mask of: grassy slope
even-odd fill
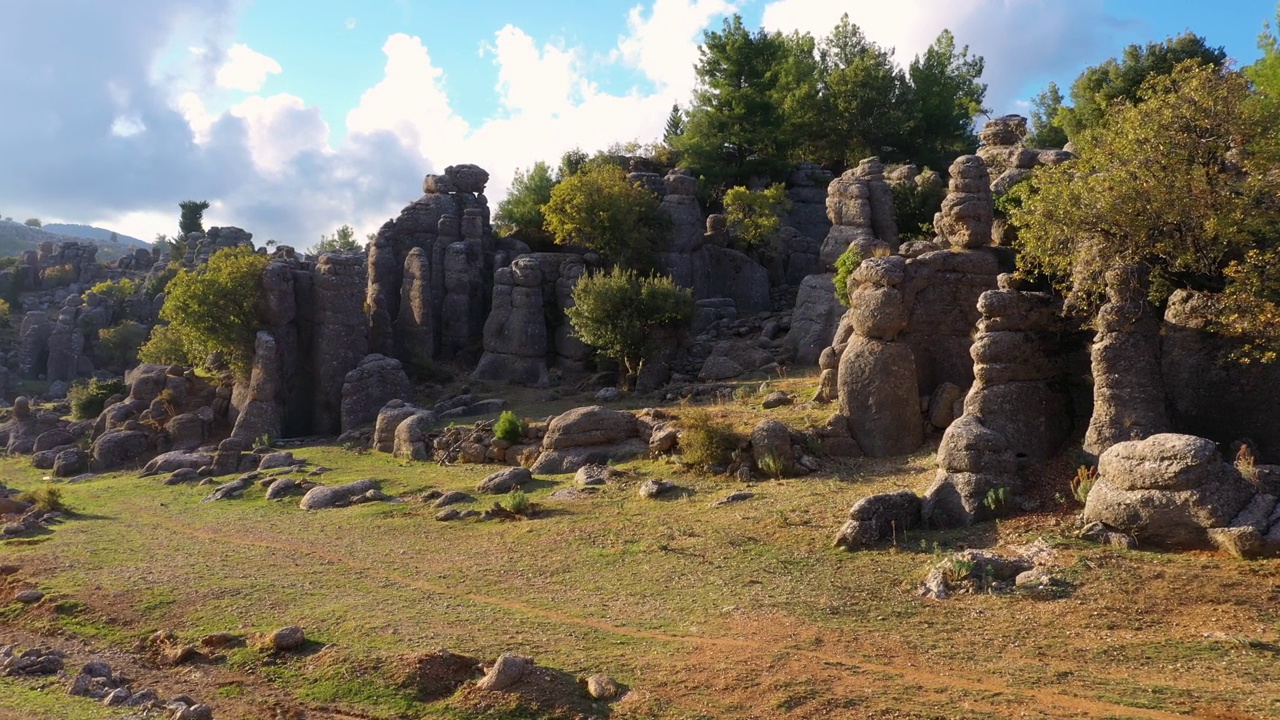
[[[923,490],[931,476],[932,455],[924,452],[903,462],[853,462],[838,475],[760,483],[748,503],[712,509],[708,502],[738,487],[724,479],[685,475],[666,462],[633,464],[639,476],[669,477],[697,491],[689,498],[664,502],[644,501],[635,494],[637,479],[583,501],[547,501],[556,483],[545,483],[532,494],[552,511],[546,518],[516,523],[436,523],[430,508],[413,501],[305,514],[292,502],[269,505],[255,487],[244,500],[201,504],[209,488],[161,486],[157,481],[116,474],[66,488],[71,505],[86,514],[33,543],[0,545],[0,553],[39,574],[34,580],[56,600],[83,602],[81,611],[52,616],[0,606],[14,627],[69,634],[117,648],[162,627],[193,637],[218,630],[259,631],[296,622],[334,650],[329,662],[257,668],[249,657],[231,659],[316,707],[354,702],[372,716],[455,714],[447,702],[426,706],[380,684],[376,663],[440,647],[484,658],[515,650],[568,673],[607,672],[637,690],[614,708],[614,717],[991,717],[1159,717],[1208,710],[1280,717],[1280,682],[1275,675],[1277,561],[1245,563],[1219,557],[1116,552],[1060,539],[1061,516],[1019,519],[960,533],[912,534],[895,549],[850,554],[828,547],[851,502],[869,493],[901,487]],[[1077,590],[1064,600],[974,595],[939,604],[915,598],[914,588],[939,547],[989,545],[1001,541],[1025,541],[1044,534],[1059,544]],[[429,487],[470,490],[492,467],[407,465],[388,457],[316,447],[298,453],[333,470],[326,483],[376,476],[391,495],[417,493]],[[40,474],[15,460],[0,461],[0,475],[17,488],[36,485]],[[0,709],[24,708],[29,686],[0,683]],[[746,403],[730,403],[721,414],[749,417]],[[55,691],[41,702],[65,703]]]

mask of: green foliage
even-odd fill
[[[918,184],[913,182],[896,184],[891,186],[895,209],[895,215],[900,232],[900,237],[904,242],[910,240],[932,240],[934,235],[932,224],[935,214],[939,212],[947,191],[945,185],[928,183]]]
[[[860,266],[864,258],[856,244],[851,244],[836,261],[835,266],[836,271],[833,280],[835,287],[835,295],[837,300],[847,308],[850,304],[850,296],[849,280],[854,271]]]
[[[577,336],[605,356],[621,363],[626,370],[628,387],[632,387],[644,362],[659,350],[659,330],[685,326],[690,322],[694,306],[691,291],[677,287],[670,278],[656,276],[642,277],[633,271],[615,267],[612,271],[591,273],[583,277],[573,289],[574,306],[567,309],[566,313]]]
[[[41,220],[33,217],[28,219],[24,221],[24,225],[34,228],[41,228],[43,224]]]
[[[336,230],[334,234],[327,236],[322,235],[314,250],[316,254],[340,252],[348,252],[360,250],[361,246],[355,238],[355,230],[350,226],[344,224]]]
[[[128,302],[139,292],[140,284],[137,280],[127,278],[100,282],[90,288],[90,291],[106,299],[111,306],[111,322],[121,322],[128,309]]]
[[[68,512],[69,508],[65,503],[62,490],[54,485],[50,484],[37,489],[21,493],[17,497],[18,501],[30,503],[41,510],[51,512]]]
[[[789,211],[791,202],[787,198],[784,185],[779,183],[761,191],[753,191],[741,186],[734,187],[727,191],[724,197],[725,214],[730,232],[747,250],[767,251],[774,250],[775,237],[781,226],[781,216]]]
[[[98,331],[98,341],[95,347],[95,355],[99,365],[115,372],[122,373],[137,363],[140,348],[147,339],[148,331],[145,326],[133,321],[125,321],[112,327],[102,329]]]
[[[245,247],[223,249],[214,254],[204,268],[196,271],[183,270],[170,282],[160,317],[170,323],[158,341],[156,333],[139,354],[143,358],[171,356],[174,340],[182,347],[183,364],[200,365],[213,352],[221,351],[237,376],[247,376],[252,357],[256,332],[261,326],[258,310],[262,293],[260,280],[269,258]]]
[[[762,457],[758,458],[757,463],[761,471],[765,473],[768,477],[775,479],[782,479],[790,470],[788,463],[781,457],[775,453],[769,452]]]
[[[1081,466],[1077,470],[1076,475],[1071,479],[1070,487],[1073,498],[1082,505],[1086,503],[1089,494],[1098,477],[1097,467]]]
[[[40,273],[41,282],[46,287],[59,287],[71,284],[75,280],[76,272],[74,267],[68,263],[60,265],[43,268]]]
[[[729,424],[715,420],[705,409],[697,408],[685,411],[680,418],[680,428],[679,447],[682,460],[685,464],[706,470],[714,466],[723,466],[729,463],[740,442],[740,438]]]
[[[1033,99],[1030,115],[1030,132],[1024,141],[1027,146],[1035,148],[1063,148],[1069,140],[1066,132],[1057,121],[1063,107],[1064,97],[1056,83],[1050,82],[1046,89]]]
[[[179,203],[180,211],[179,233],[182,238],[193,232],[204,233],[203,214],[210,206],[209,201],[201,201],[187,200]]]
[[[1008,510],[1011,497],[1010,490],[1006,487],[1001,486],[989,489],[983,500],[983,505],[996,516],[1003,515]]]
[[[1099,65],[1086,69],[1074,82],[1070,91],[1072,106],[1062,108],[1055,121],[1072,140],[1087,129],[1099,126],[1115,104],[1136,104],[1144,98],[1143,86],[1152,76],[1166,76],[1172,74],[1175,68],[1186,61],[1221,69],[1226,61],[1226,52],[1221,48],[1210,48],[1203,37],[1188,32],[1159,43],[1149,43],[1144,46],[1135,44],[1127,47],[1119,59],[1113,58]]]
[[[73,383],[69,389],[67,397],[72,411],[72,419],[81,420],[96,418],[104,409],[106,400],[115,395],[124,395],[128,389],[121,380],[101,380],[97,378],[92,378],[87,381],[79,380]]]
[[[1019,196],[1010,216],[1019,231],[1019,265],[1024,273],[1049,276],[1083,308],[1094,307],[1104,293],[1104,273],[1114,266],[1145,265],[1152,269],[1154,284],[1166,294],[1175,286],[1225,290],[1224,326],[1246,331],[1263,329],[1259,324],[1276,317],[1276,302],[1280,300],[1280,276],[1273,263],[1280,209],[1270,177],[1277,164],[1244,149],[1274,123],[1251,104],[1248,80],[1240,73],[1189,61],[1168,75],[1152,75],[1141,89],[1139,104],[1116,104],[1098,127],[1077,138],[1080,160],[1041,170],[1013,190]]]
[[[1280,26],[1280,4],[1277,8],[1276,27],[1266,23],[1258,41],[1258,47],[1262,55],[1255,63],[1244,70],[1252,83],[1255,91],[1252,101],[1257,107],[1256,112],[1263,117],[1280,117],[1280,42],[1275,33]],[[1280,123],[1271,123],[1266,129],[1266,135],[1258,140],[1257,150],[1268,155],[1274,160],[1280,157]]]
[[[9,256],[5,257],[0,257],[0,271],[11,268],[16,267],[18,263],[19,258],[15,256]]]
[[[521,421],[513,411],[507,410],[501,413],[494,427],[494,432],[496,437],[510,443],[518,443],[521,439],[523,430]]]
[[[153,328],[147,341],[139,348],[138,358],[141,362],[166,365],[179,365],[187,363],[189,359],[181,334],[174,328],[168,325],[160,325]]]
[[[972,123],[973,117],[985,111],[983,104],[987,86],[979,81],[986,64],[981,56],[970,56],[968,46],[958,48],[951,32],[945,29],[924,53],[913,60],[908,69],[909,88],[907,137],[902,149],[914,162],[935,167],[947,167],[955,157],[973,151],[977,145]]]
[[[9,327],[11,320],[11,309],[9,304],[5,299],[0,299],[0,327]]]
[[[581,172],[589,159],[589,156],[579,148],[574,149],[567,151],[562,155],[557,171],[556,181],[563,181]]]
[[[161,293],[166,291],[169,283],[176,277],[182,266],[175,262],[171,262],[160,272],[151,277],[147,280],[142,292],[144,297],[150,298],[154,298]]]
[[[685,122],[683,114],[678,103],[673,104],[665,126],[663,141],[668,145],[673,145],[678,137],[683,136]]]
[[[504,509],[513,514],[518,515],[527,515],[533,510],[533,504],[528,494],[518,487],[511,490],[502,500],[501,505]]]
[[[550,234],[544,229],[545,221],[543,207],[550,201],[552,190],[556,184],[549,166],[544,162],[538,161],[528,172],[516,170],[508,196],[498,204],[494,225],[499,234],[506,235],[517,229],[529,240],[550,240]]]
[[[665,229],[657,197],[646,189],[630,181],[622,170],[606,163],[590,162],[580,171],[564,179],[551,190],[549,202],[543,207],[545,226],[559,244],[581,245],[596,251],[611,261],[627,267],[647,268],[653,264],[653,247]]]

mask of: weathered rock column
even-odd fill
[[[244,392],[244,397],[235,421],[231,437],[244,443],[254,443],[264,436],[270,439],[281,438],[283,412],[278,397],[280,391],[281,371],[279,351],[275,338],[268,331],[259,331],[256,336],[253,361],[249,380]]]
[[[883,175],[883,167],[876,158],[869,158],[831,182],[828,186],[826,204],[828,217],[833,224],[820,249],[820,264],[829,270],[851,245],[857,245],[864,258],[870,257],[878,247],[890,252],[895,251],[898,243],[895,219],[893,215],[892,192]]]
[[[859,284],[851,294],[851,306],[847,317],[851,324],[853,335],[843,353],[839,365],[837,395],[841,414],[848,418],[851,434],[867,455],[877,457],[908,454],[918,449],[923,441],[923,423],[918,395],[914,355],[909,344],[894,341],[907,326],[907,310],[898,286],[904,278],[905,259],[899,256],[866,259],[852,277]]]
[[[1096,317],[1097,334],[1091,349],[1092,372],[1094,384],[1094,408],[1083,446],[1087,452],[1097,455],[1119,442],[1142,439],[1172,430],[1162,380],[1160,331],[1158,321],[1147,300],[1148,274],[1143,267],[1129,266],[1110,270],[1106,276],[1108,301],[1099,310]]]
[[[315,328],[314,354],[315,394],[313,431],[320,434],[338,434],[341,428],[341,391],[345,377],[368,354],[367,321],[362,306],[366,282],[366,266],[362,255],[325,254],[319,258],[314,272]]]
[[[478,380],[505,381],[521,385],[543,387],[549,385],[547,362],[548,338],[544,307],[543,274],[536,259],[527,256],[516,259],[511,265],[496,272],[491,311],[484,327],[484,353],[472,377]]]
[[[957,158],[949,168],[950,179],[948,187],[949,192],[935,221],[935,225],[940,235],[954,247],[973,248],[988,246],[992,241],[992,227],[994,220],[994,202],[990,186],[991,181],[988,169],[981,157],[970,155]]]

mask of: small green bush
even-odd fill
[[[529,513],[532,508],[532,503],[528,495],[521,488],[515,488],[508,493],[502,502],[502,507],[513,514],[518,515],[525,515]]]
[[[126,391],[126,387],[123,381],[117,380],[102,380],[94,378],[87,381],[78,381],[72,384],[68,392],[68,399],[71,406],[73,419],[80,420],[95,418],[104,410],[106,400],[115,395],[123,395]]]
[[[497,422],[494,427],[495,437],[511,443],[517,443],[521,438],[523,429],[520,421],[514,412],[508,410],[502,412]]]
[[[1074,498],[1082,505],[1086,504],[1088,496],[1098,477],[1098,473],[1096,468],[1088,466],[1082,466],[1077,469],[1076,475],[1071,481],[1071,491]]]
[[[98,342],[95,349],[96,358],[102,367],[121,373],[137,363],[139,351],[146,339],[148,331],[146,327],[134,321],[126,321],[113,327],[98,330]]]
[[[900,232],[900,239],[904,242],[911,240],[932,240],[934,232],[932,224],[935,214],[939,212],[947,191],[946,185],[929,183],[922,184],[910,183],[891,185],[895,209],[895,216]]]
[[[854,271],[859,267],[864,258],[856,245],[851,244],[835,262],[836,272],[833,279],[835,287],[835,296],[842,305],[848,307],[850,303],[849,292],[849,280]]]
[[[727,424],[714,420],[706,410],[694,409],[685,412],[680,422],[680,436],[679,445],[682,458],[685,464],[705,469],[718,465],[726,465],[731,461],[733,453],[739,444],[738,434]]]
[[[30,503],[42,510],[52,512],[65,512],[69,510],[64,501],[62,490],[52,485],[47,485],[38,489],[21,493],[17,497],[18,501]]]
[[[118,280],[101,282],[91,287],[90,291],[104,298],[110,304],[113,323],[117,323],[125,317],[129,301],[137,294],[140,288],[140,283],[134,279],[124,278]]]
[[[141,362],[168,365],[179,365],[187,363],[187,354],[180,335],[172,330],[171,326],[161,325],[153,328],[149,338],[138,350],[137,357]]]
[[[69,264],[63,264],[43,269],[40,274],[42,282],[45,287],[59,287],[71,284],[75,279],[76,273],[74,267]]]
[[[0,301],[0,327],[8,327],[11,319],[11,309],[9,303],[1,298]]]

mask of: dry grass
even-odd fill
[[[708,503],[741,486],[660,460],[629,463],[630,477],[586,500],[558,501],[546,497],[567,477],[529,487],[529,499],[546,509],[537,520],[505,523],[435,522],[433,508],[411,501],[304,514],[294,503],[268,504],[257,487],[242,500],[200,504],[208,488],[162,486],[157,480],[115,475],[64,487],[67,500],[83,515],[32,544],[0,543],[0,555],[24,568],[17,577],[46,591],[66,612],[0,605],[7,634],[88,642],[121,653],[136,639],[164,627],[191,639],[212,631],[257,632],[296,622],[325,649],[310,658],[268,660],[247,650],[232,651],[224,663],[163,680],[214,704],[218,718],[257,717],[282,704],[326,717],[541,717],[513,698],[487,704],[472,695],[423,703],[401,688],[389,668],[407,656],[442,647],[489,661],[508,650],[570,675],[606,672],[634,690],[611,708],[612,718],[831,717],[1173,717],[1192,713],[1280,717],[1280,683],[1274,672],[1280,561],[1242,562],[1218,556],[1129,553],[1067,541],[1068,515],[1051,513],[949,532],[914,532],[887,549],[850,554],[829,546],[850,505],[866,494],[900,488],[922,491],[933,477],[932,451],[928,449],[906,459],[845,461],[822,475],[753,484],[753,500],[719,509]],[[1064,599],[1048,601],[1014,596],[966,596],[942,604],[918,599],[913,588],[941,550],[1028,541],[1043,536],[1058,547],[1076,590]],[[329,484],[375,476],[392,495],[410,497],[429,488],[470,490],[492,467],[405,464],[388,456],[314,446],[296,453],[335,470],[323,478]],[[0,717],[36,718],[90,712],[55,688],[39,695],[42,710],[26,710],[33,684],[0,679]],[[707,406],[712,417],[745,431],[762,416],[753,398]],[[646,478],[671,478],[693,494],[667,502],[642,500],[635,489]],[[824,421],[832,409],[795,406],[766,413],[798,428]],[[16,460],[3,460],[0,475],[19,489],[39,487],[41,474]],[[523,416],[539,417],[561,409],[548,402],[514,407]],[[801,396],[809,378],[770,383]],[[219,693],[234,682],[244,693]]]

